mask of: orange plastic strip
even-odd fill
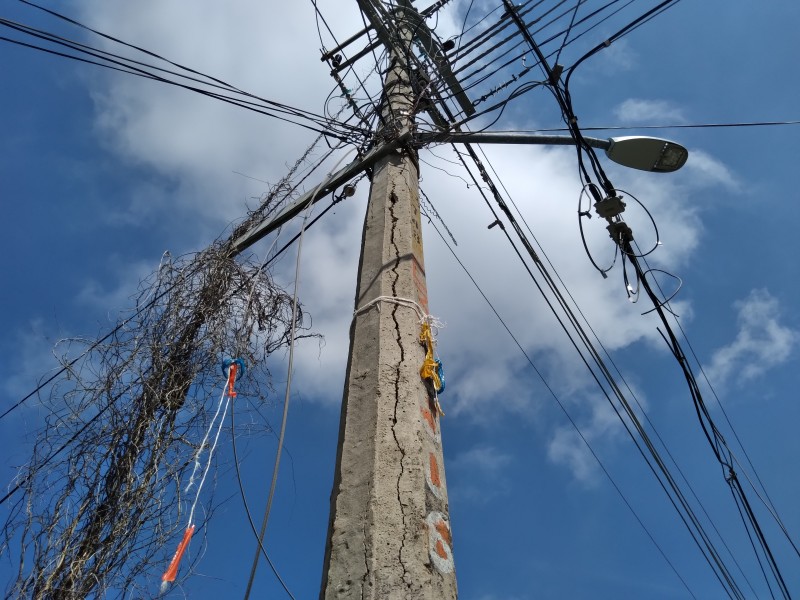
[[[237,366],[234,362],[229,368],[229,373],[227,386],[228,388],[228,395],[233,398],[235,398],[237,394],[234,390],[234,385],[236,378]]]
[[[166,571],[162,576],[162,582],[174,582],[176,578],[181,559],[185,551],[188,546],[196,526],[190,525],[185,532],[181,541]]]

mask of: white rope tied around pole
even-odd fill
[[[427,324],[430,335],[429,341],[431,346],[429,352],[433,352],[433,345],[437,336],[438,330],[442,328],[446,325],[443,321],[425,312],[419,303],[411,299],[391,296],[379,296],[366,303],[354,311],[353,318],[357,317],[361,313],[374,306],[380,311],[380,303],[385,302],[414,310],[424,331]],[[438,397],[438,391],[434,382],[433,389],[433,396],[434,404],[439,415],[444,416]]]
[[[380,312],[380,303],[385,302],[409,308],[415,311],[419,319],[420,324],[428,324],[432,330],[437,331],[445,327],[446,323],[424,311],[419,303],[411,299],[391,296],[379,296],[355,310],[353,314],[354,318],[359,314],[367,310],[373,306],[376,306]]]

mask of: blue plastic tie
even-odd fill
[[[436,364],[437,374],[441,384],[441,386],[436,390],[437,394],[443,393],[445,389],[445,379],[442,362],[438,358],[435,360]]]
[[[228,376],[230,367],[235,364],[237,366],[236,375],[236,380],[243,376],[246,371],[246,366],[242,358],[238,358],[232,359],[228,358],[224,358],[221,365],[222,369],[223,375],[227,377]]]

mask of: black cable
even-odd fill
[[[697,598],[665,552],[655,539],[637,513],[592,446],[558,396],[538,369],[530,356],[466,267],[439,230],[436,225],[429,221],[443,242],[479,293],[483,298],[548,391],[592,455],[615,490],[661,555],[692,597]]]
[[[23,24],[4,19],[0,19],[1,24],[32,36],[42,39],[88,54],[134,70],[133,64],[159,71],[218,89],[224,89],[261,102],[271,106],[273,110],[279,110],[297,117],[307,118],[318,123],[325,122],[320,116],[303,109],[298,109],[282,103],[266,99],[239,89],[221,80],[177,64],[146,50],[133,46],[134,48],[203,78],[210,80],[214,83],[209,83],[200,78],[185,75],[175,71],[119,55],[115,53],[96,48],[58,35]],[[96,31],[98,35],[112,39],[124,45],[131,45]],[[145,70],[136,69],[140,73],[150,74]]]
[[[548,305],[581,359],[617,414],[635,445],[667,495],[713,572],[730,597],[732,593],[738,598],[743,598],[742,594],[679,488],[635,415],[625,400],[620,389],[566,304],[549,275],[511,213],[485,170],[469,144],[464,145],[481,173],[481,177],[488,185],[496,202],[514,227],[515,231],[542,275],[544,276],[576,330],[617,397],[626,409],[627,413],[674,493],[675,498],[668,492],[665,482],[659,477],[655,468],[646,457],[644,451],[609,396],[605,388],[572,337],[561,318],[556,311],[506,230],[502,228],[506,237]],[[497,221],[497,216],[476,179],[467,165],[461,153],[456,150],[457,154],[475,183]],[[675,501],[679,502],[684,512],[680,510]],[[691,520],[692,526],[686,521],[687,517]],[[699,533],[703,543],[696,537]],[[704,545],[708,553],[702,549]]]
[[[561,45],[554,61],[557,65],[562,51],[566,45],[569,39],[572,29],[574,25],[578,10],[583,1],[584,0],[579,0],[576,4],[570,20],[569,26],[564,34],[564,40]]]
[[[630,240],[622,239],[620,244],[623,251],[635,269],[641,286],[651,300],[659,316],[665,331],[663,335],[680,367],[686,380],[701,427],[719,463],[726,471],[726,479],[735,491],[741,501],[750,525],[755,533],[777,583],[785,598],[791,597],[779,567],[741,485],[738,481],[730,456],[732,454],[722,434],[718,429],[702,398],[702,394],[692,372],[691,367],[664,313],[663,304],[644,276],[638,257],[634,255]]]
[[[765,506],[782,531],[795,552],[800,559],[800,550],[791,537],[765,487],[733,424],[712,383],[709,379],[679,319],[674,319],[677,326],[693,357],[695,362],[698,366],[705,381],[712,393],[728,425],[736,440],[764,494],[767,500],[761,497],[752,481],[747,477],[750,484],[754,491]],[[739,464],[734,455],[733,460]],[[746,477],[747,472],[743,470]]]
[[[730,556],[747,584],[754,593],[753,587],[719,530],[695,491],[670,451],[655,425],[651,420],[647,412],[639,401],[635,393],[624,377],[619,368],[593,328],[547,254],[540,244],[516,203],[489,159],[481,148],[482,154],[506,195],[539,249],[539,253],[547,261],[567,295],[615,371],[639,409],[669,458],[678,471],[681,477]]]
[[[316,0],[311,0],[315,10],[315,15],[322,21],[332,38],[337,47],[340,45],[337,39],[324,16],[318,8]],[[355,76],[361,88],[368,95],[367,89],[365,84],[361,79],[357,72],[351,68],[351,71]],[[383,119],[380,113],[380,106],[375,102],[371,102],[371,107],[374,113],[378,115],[379,119],[383,120]],[[346,56],[343,49],[341,51],[342,55],[346,58]],[[320,40],[322,39],[320,32]]]
[[[323,117],[302,109],[298,109],[282,103],[266,99],[240,90],[220,80],[176,64],[153,53],[141,50],[162,60],[205,78],[210,79],[212,83],[168,69],[125,57],[71,40],[43,30],[0,18],[0,24],[24,34],[50,42],[93,57],[106,62],[99,62],[4,37],[0,39],[13,43],[55,55],[170,84],[252,110],[256,107],[258,112],[311,129],[318,132],[322,131],[266,111],[276,111],[299,118],[306,119],[318,125],[330,126],[334,124]],[[178,82],[152,72],[148,68],[209,87],[233,92],[251,100],[245,100]],[[350,132],[364,132],[363,128],[337,123],[335,125],[341,127]],[[344,134],[340,133],[337,137],[342,138]]]
[[[540,273],[544,276],[570,323],[575,329],[581,341],[626,411],[628,417],[642,439],[649,453],[653,456],[656,466],[648,460],[645,452],[627,422],[622,416],[584,354],[571,334],[562,318],[558,313],[504,227],[503,232],[543,298],[580,358],[615,412],[637,448],[681,518],[690,534],[717,578],[731,597],[744,598],[696,516],[632,410],[625,400],[624,396],[600,357],[556,289],[554,289],[548,274],[497,191],[469,145],[465,144],[470,156],[477,165],[483,179],[492,191],[495,201],[512,224],[514,229]],[[666,483],[658,475],[656,467],[665,475]],[[675,496],[669,493],[667,486],[672,489]],[[488,203],[485,194],[483,199]],[[709,553],[703,549],[704,545]],[[492,208],[493,215],[497,216]]]
[[[3,413],[2,418],[18,407],[83,358],[92,350],[98,346],[118,331],[144,310],[153,304],[174,288],[177,283],[150,301],[146,306],[141,308],[132,316],[118,325],[111,331],[103,337],[94,342],[90,348],[63,367],[17,403]],[[121,395],[108,404],[95,415],[66,442],[47,457],[38,465],[36,470],[28,474],[0,499],[0,506],[24,486],[40,470],[48,464],[55,456],[59,454],[104,413],[109,408],[114,405]],[[267,261],[263,264],[259,271],[269,266],[298,239],[300,234],[298,233],[287,242]],[[334,201],[306,225],[307,230],[339,202]],[[247,284],[243,281],[242,286]]]
[[[796,125],[800,124],[800,120],[786,120],[784,121],[771,121],[749,122],[725,123],[687,124],[645,125],[615,126],[582,126],[581,131],[629,131],[642,129],[646,130],[659,129],[691,129],[714,128],[727,128],[750,127],[773,126]],[[530,130],[514,130],[514,132],[521,133],[544,133],[567,132],[568,128],[553,128]],[[502,130],[496,133],[505,133]]]
[[[328,136],[344,141],[349,141],[346,136],[331,133],[323,129],[298,122],[247,104],[255,104],[242,101],[238,101],[225,96],[169,80],[151,73],[141,72],[141,69],[131,68],[126,69],[87,59],[9,38],[0,35],[0,40],[58,56],[133,75],[183,88],[236,106],[308,129],[317,133],[323,133]],[[111,60],[112,63],[119,62]]]
[[[288,596],[294,600],[294,597],[281,577],[266,550],[259,535],[252,517],[246,497],[240,471],[239,461],[236,443],[235,420],[234,406],[235,402],[230,402],[231,428],[231,438],[236,476],[245,512],[252,531],[257,541],[259,547],[270,568]]]

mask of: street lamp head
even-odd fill
[[[651,172],[672,172],[678,170],[684,165],[688,157],[688,150],[679,144],[663,139],[639,136],[625,136],[627,137],[611,138],[606,153],[611,160],[625,166]]]

